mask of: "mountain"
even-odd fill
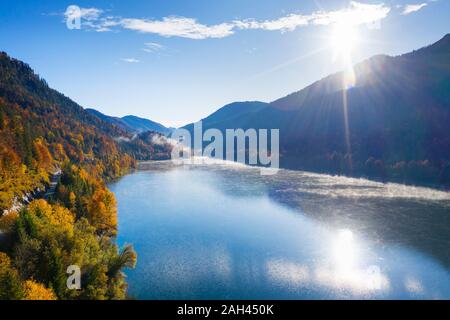
[[[166,145],[160,143],[154,144],[150,138],[143,139],[88,112],[69,98],[53,89],[26,64],[10,57],[5,52],[0,52],[0,212],[12,206],[15,199],[19,199],[48,182],[49,176],[57,168],[69,163],[84,167],[91,174],[108,180],[118,177],[130,168],[136,159],[151,159],[157,156],[167,158],[169,153]]]
[[[138,133],[148,131],[152,131],[167,135],[172,132],[173,128],[167,128],[161,124],[153,121],[135,116],[129,115],[121,118],[109,116],[102,113],[94,109],[85,109],[90,113],[105,121],[110,123],[118,127],[131,132]]]
[[[106,122],[107,122],[117,127],[127,131],[133,132],[134,130],[130,127],[125,124],[120,118],[116,117],[108,116],[94,109],[88,108],[84,109],[91,114]]]
[[[172,132],[173,128],[168,128],[159,123],[143,118],[142,118],[135,116],[129,115],[121,118],[124,123],[138,132],[153,131],[158,132],[164,134],[168,134]]]
[[[389,181],[450,186],[450,34],[433,44],[406,54],[394,57],[383,55],[375,56],[354,66],[354,83],[350,86],[344,86],[349,76],[349,72],[340,72],[329,76],[299,91],[279,99],[260,109],[231,118],[225,117],[210,124],[219,128],[280,128],[280,139],[281,165],[290,168],[355,176],[362,176]]]
[[[217,128],[221,129],[227,126],[223,127],[224,124],[231,124],[246,118],[260,111],[269,106],[269,104],[267,103],[256,101],[248,101],[244,102],[235,102],[224,106],[218,110],[202,120],[203,128]],[[193,130],[193,123],[183,126],[189,130]]]

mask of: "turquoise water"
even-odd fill
[[[341,299],[351,298],[450,299],[450,194],[442,191],[391,184],[384,184],[363,180],[284,170],[273,176],[261,176],[258,169],[233,164],[193,166],[175,166],[168,162],[155,162],[140,166],[144,169],[126,176],[109,187],[117,196],[119,211],[119,244],[132,243],[139,255],[136,269],[127,271],[130,295],[139,299]]]

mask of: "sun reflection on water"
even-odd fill
[[[291,286],[303,287],[310,286],[320,286],[327,290],[331,290],[358,296],[374,296],[381,295],[390,289],[389,280],[387,276],[383,274],[378,266],[368,264],[364,259],[364,254],[358,244],[358,240],[351,230],[347,229],[341,229],[335,234],[331,235],[329,245],[330,249],[321,262],[312,264],[304,263],[295,263],[291,261],[281,259],[269,261],[266,266],[269,276],[277,282],[281,282]]]
[[[356,254],[356,250],[354,242],[353,232],[347,229],[339,230],[335,243],[333,245],[333,253],[337,268],[336,268],[338,272],[344,275],[352,272],[355,267],[355,263],[357,258]]]
[[[333,239],[332,250],[331,269],[323,268],[317,268],[316,273],[317,280],[325,285],[340,289],[348,289],[355,293],[361,294],[380,293],[389,288],[389,280],[381,271],[379,267],[375,265],[367,265],[364,260],[361,249],[355,236],[351,230],[347,229],[341,229]]]

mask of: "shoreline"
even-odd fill
[[[443,186],[430,184],[416,184],[401,182],[394,180],[384,180],[362,176],[354,176],[334,174],[323,172],[301,170],[281,166],[279,169],[288,172],[322,176],[332,178],[340,178],[353,180],[357,181],[381,184],[381,185],[386,186],[392,185],[393,186],[411,188],[421,188],[434,191],[448,193],[450,194],[450,189]],[[142,169],[141,165],[149,165],[158,163],[165,164],[172,162],[173,166],[205,166],[212,165],[204,162],[200,163],[175,164],[169,159],[165,160],[147,160],[137,161],[137,167],[132,171],[144,171],[147,169]],[[223,163],[212,164],[214,165],[235,167],[240,166],[247,169],[259,169],[261,166],[254,166],[241,163],[222,160]]]

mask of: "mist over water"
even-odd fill
[[[142,163],[140,170],[125,177],[110,187],[117,197],[119,208],[119,244],[132,243],[138,254],[138,268],[127,272],[130,295],[142,299],[217,299],[221,298],[246,299],[358,298],[450,299],[450,193],[432,189],[374,182],[365,180],[284,170],[273,176],[261,176],[258,168],[225,164],[219,165],[175,166],[171,162]]]

